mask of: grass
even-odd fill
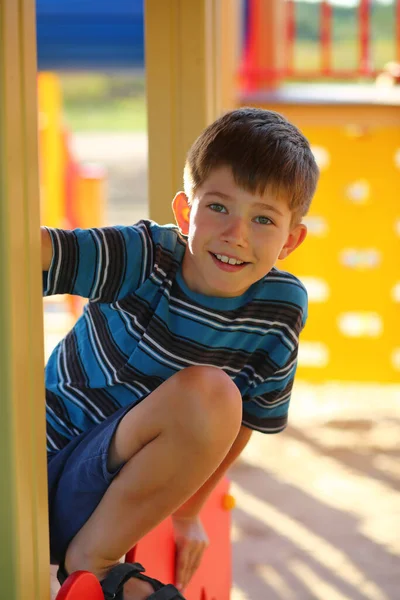
[[[71,131],[78,132],[88,131],[138,132],[142,132],[146,131],[147,125],[147,118],[145,96],[140,97],[120,99],[108,102],[86,103],[64,103],[64,115],[66,124]]]
[[[359,55],[359,43],[355,40],[343,41],[333,44],[332,58],[333,68],[340,70],[349,70],[356,69],[358,65]],[[295,45],[295,68],[305,70],[312,70],[319,69],[320,65],[320,49],[318,44],[314,42],[302,42]],[[379,40],[373,42],[371,50],[372,54],[372,62],[376,69],[380,69],[395,56],[395,50],[394,41],[390,40]]]
[[[145,81],[143,72],[133,74],[71,73],[61,75],[61,81],[64,105],[64,115],[67,126],[74,132],[94,131],[133,132],[146,132],[147,124],[145,93]],[[342,40],[334,44],[332,56],[334,69],[355,69],[358,63],[358,42],[354,40]],[[304,70],[314,70],[319,68],[319,45],[314,42],[301,41],[296,44],[295,54],[296,58],[295,64],[296,68]],[[387,40],[375,40],[372,46],[373,63],[377,68],[381,68],[395,56],[394,40]]]
[[[114,73],[110,74],[93,72],[94,73],[64,73],[60,74],[65,122],[72,131],[113,131],[142,132],[146,130],[147,124],[145,92],[145,81],[143,72],[131,73]]]

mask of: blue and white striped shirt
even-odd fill
[[[187,240],[174,225],[160,226],[153,222],[144,220],[135,225],[69,231],[49,228],[53,246],[53,258],[48,272],[44,274],[44,295],[69,293],[89,298],[83,314],[73,328],[54,350],[46,367],[46,395],[48,451],[53,452],[63,448],[72,438],[108,417],[119,408],[138,401],[179,370],[191,365],[210,365],[223,369],[237,385],[243,397],[243,425],[265,433],[280,432],[286,425],[289,402],[296,368],[299,335],[305,323],[307,311],[307,293],[301,282],[291,274],[273,268],[268,275],[253,285],[239,298],[218,298],[195,293],[186,286],[180,272]]]

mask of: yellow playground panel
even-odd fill
[[[333,101],[324,104],[291,102],[263,102],[263,106],[282,113],[299,126],[311,142],[321,173],[319,188],[306,221],[309,231],[307,242],[279,266],[293,272],[301,278],[309,291],[309,316],[300,347],[298,376],[313,382],[328,380],[398,382],[400,377],[400,343],[397,326],[400,315],[400,207],[398,197],[400,189],[400,116],[396,102],[384,104],[362,101],[362,88],[358,88],[359,100],[346,104]]]
[[[55,73],[43,72],[38,75],[39,147],[41,211],[41,223],[51,227],[71,228],[80,227],[93,227],[105,225],[104,171],[98,166],[92,165],[87,166],[79,164],[74,158],[70,146],[69,134],[63,122],[62,109],[62,96],[59,78]]]
[[[68,229],[105,226],[105,171],[98,165],[81,165],[74,157],[70,145],[70,135],[63,122],[61,86],[58,75],[49,71],[38,74],[38,109],[40,185],[41,224],[51,227],[56,227]],[[57,325],[52,335],[58,340],[62,332],[69,329],[82,310],[82,300],[72,296],[63,296],[45,300],[45,306],[66,304],[68,310],[62,319],[60,314],[51,312],[51,322]],[[50,316],[46,315],[46,322]]]

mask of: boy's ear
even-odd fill
[[[302,224],[298,224],[291,230],[288,236],[287,240],[280,253],[277,259],[284,259],[296,249],[305,240],[307,233],[307,229],[306,225]]]
[[[174,198],[172,203],[172,207],[174,214],[176,222],[181,231],[185,235],[187,235],[189,230],[189,217],[191,208],[187,197],[185,193],[181,191],[176,194]]]

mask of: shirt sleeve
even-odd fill
[[[291,395],[297,364],[297,348],[285,365],[265,381],[251,390],[251,395],[246,396],[243,400],[243,413],[242,424],[250,428],[265,433],[277,433],[285,429],[288,419],[288,412]]]
[[[148,228],[139,222],[136,226],[123,226],[89,229],[62,230],[48,228],[53,248],[53,256],[48,272],[43,273],[43,294],[47,296],[58,294],[73,294],[99,302],[113,302],[138,288],[149,275],[153,261],[153,250]]]
[[[276,337],[272,346],[268,345],[268,335],[264,350],[271,366],[275,366],[269,370],[265,369],[265,375],[249,388],[243,398],[243,424],[252,429],[265,433],[277,433],[285,429],[288,421],[288,413],[292,390],[297,367],[299,340],[300,335],[306,323],[308,312],[308,302],[307,291],[303,284],[293,275],[288,273],[275,271],[272,281],[276,281],[277,276],[280,286],[275,288],[276,311],[277,319],[281,324],[280,335]]]

